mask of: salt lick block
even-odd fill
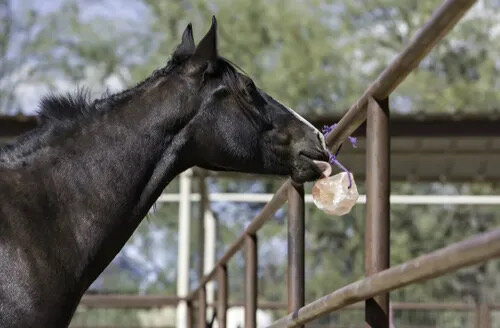
[[[351,176],[352,185],[349,189],[349,182],[348,173],[342,172],[333,176],[318,180],[314,185],[312,189],[312,195],[314,204],[321,210],[328,214],[332,215],[341,216],[349,213],[359,197],[359,195],[352,173]]]

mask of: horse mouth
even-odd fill
[[[332,173],[332,169],[330,164],[328,161],[328,153],[325,151],[311,151],[307,152],[301,152],[299,156],[309,162],[312,169],[321,177],[328,177]]]
[[[329,162],[323,161],[313,160],[313,162],[316,166],[318,170],[320,170],[323,176],[324,177],[328,177],[330,176],[332,172],[332,168]]]

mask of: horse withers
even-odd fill
[[[183,170],[195,166],[211,169],[268,174],[289,175],[298,183],[318,178],[328,158],[322,134],[305,120],[254,85],[251,79],[217,53],[216,22],[214,17],[210,30],[195,47],[190,24],[184,31],[181,42],[167,64],[138,85],[121,93],[91,101],[83,90],[72,96],[48,96],[41,103],[39,127],[0,150],[0,327],[67,327],[83,293],[120,250],[168,183]]]

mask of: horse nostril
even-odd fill
[[[321,145],[323,142],[323,140],[321,135],[319,134],[317,134],[317,138]]]
[[[321,145],[320,148],[322,149],[326,149],[326,143],[325,136],[318,131],[317,131],[316,135],[320,145]]]

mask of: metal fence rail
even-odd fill
[[[125,294],[85,294],[82,298],[79,306],[86,308],[105,309],[149,309],[167,307],[175,307],[183,298],[175,296],[149,295]],[[414,302],[391,302],[391,307],[395,310],[425,310],[448,311],[459,311],[472,312],[477,310],[477,305],[472,303],[454,303]],[[288,303],[268,301],[261,301],[257,303],[259,309],[270,310],[288,310]],[[363,304],[357,303],[345,307],[346,310],[356,310],[363,309]],[[227,308],[244,306],[245,301],[237,301],[226,304]],[[488,307],[491,311],[500,311],[500,304],[489,304]],[[207,303],[207,306],[213,306],[218,304]]]
[[[271,328],[296,326],[312,320],[323,314],[328,313],[346,306],[407,285],[429,279],[468,266],[483,262],[500,254],[500,228],[493,231],[475,236],[469,239],[449,246],[374,274],[366,278],[348,285],[305,306],[272,324]]]
[[[198,299],[199,327],[204,327],[206,314],[205,285],[217,275],[220,287],[218,300],[219,327],[225,327],[225,312],[227,308],[227,263],[240,249],[245,248],[245,327],[252,328],[256,326],[255,314],[257,307],[257,232],[268,219],[288,200],[289,204],[288,229],[288,310],[290,314],[274,323],[271,327],[284,327],[299,326],[321,315],[365,299],[365,320],[370,327],[389,327],[389,304],[388,291],[441,275],[455,270],[500,256],[500,229],[480,235],[415,259],[389,269],[389,223],[390,165],[389,160],[390,146],[388,97],[435,45],[459,20],[476,0],[447,0],[434,13],[428,22],[420,29],[407,46],[378,77],[342,118],[336,127],[327,137],[327,146],[333,151],[363,123],[367,121],[367,172],[366,181],[367,221],[365,261],[367,278],[346,286],[311,303],[304,306],[304,187],[296,185],[289,180],[283,185],[217,263],[213,269],[201,279],[200,285],[187,296],[188,316],[192,316],[192,304]],[[190,326],[193,320],[188,320]]]
[[[71,328],[81,327],[82,328],[88,328],[123,327],[123,321],[118,322],[111,320],[106,323],[89,323],[85,318],[85,313],[92,313],[92,310],[124,310],[128,311],[132,310],[152,310],[156,308],[175,308],[178,303],[185,299],[174,296],[144,295],[128,294],[86,294],[82,299],[78,310],[77,311],[81,317],[70,324]],[[500,311],[500,304],[481,304],[479,305],[471,303],[429,303],[407,302],[391,302],[390,305],[393,311],[411,311],[441,313],[443,312],[460,314],[470,316],[469,323],[471,327],[480,328],[491,327],[495,322],[493,320],[495,311]],[[281,302],[258,302],[258,309],[263,310],[288,310],[288,304]],[[358,303],[346,306],[341,310],[346,311],[359,311],[364,309],[364,304]],[[221,312],[225,314],[228,309],[232,307],[240,307],[244,305],[244,301],[230,303],[225,305]],[[211,303],[207,302],[207,306],[220,306],[222,303]],[[165,322],[163,326],[167,327],[172,323]],[[223,320],[220,315],[217,320]],[[128,325],[125,327],[133,327]]]

